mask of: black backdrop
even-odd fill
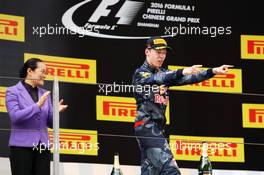
[[[25,17],[25,42],[19,42],[4,40],[0,40],[0,76],[18,76],[18,70],[24,62],[24,53],[29,53],[97,60],[97,83],[119,83],[130,84],[134,70],[144,62],[144,50],[145,40],[139,39],[111,39],[87,36],[81,37],[74,35],[46,35],[41,37],[34,35],[32,27],[52,25],[63,26],[61,18],[68,9],[81,1],[76,0],[66,1],[35,1],[31,0],[21,1],[16,0],[10,1],[0,0],[0,14],[16,15]],[[262,72],[263,68],[261,61],[251,60],[242,60],[240,54],[240,35],[262,35],[264,30],[262,15],[261,1],[211,1],[207,0],[199,1],[190,0],[186,1],[176,1],[162,1],[162,3],[189,4],[195,5],[195,12],[175,11],[169,11],[174,15],[178,15],[200,17],[200,26],[231,26],[232,33],[228,35],[220,35],[214,38],[207,35],[179,35],[167,38],[168,43],[174,48],[174,52],[168,54],[165,65],[174,65],[189,66],[195,64],[202,64],[206,67],[217,66],[224,64],[232,64],[238,69],[242,69],[243,86],[243,92],[264,94]],[[264,143],[262,128],[252,129],[242,127],[242,116],[241,103],[263,103],[263,97],[232,94],[226,94],[185,91],[171,91],[170,113],[171,123],[165,128],[168,135],[208,136],[221,137],[240,137],[251,143]],[[96,85],[69,83],[61,82],[60,87],[60,93],[69,107],[68,111],[62,114],[61,123],[61,128],[96,130],[100,133],[106,133],[128,135],[133,135],[132,123],[101,121],[96,121],[96,95],[101,95]],[[139,165],[139,151],[135,139],[98,136],[100,148],[97,156],[84,156],[62,155],[62,161],[68,161],[94,163],[112,163],[112,154],[117,151],[121,154],[121,164]],[[245,163],[226,163],[214,162],[214,168],[228,169],[264,170],[262,160],[264,153],[264,146],[245,145]],[[160,29],[148,28],[140,28],[135,26],[136,20],[140,20],[140,15],[144,12],[140,11],[131,26],[116,31],[115,35],[121,35],[126,32],[132,36],[134,29],[138,36],[163,35],[166,22],[154,21],[154,23],[160,23]],[[74,14],[73,19],[78,25],[84,25],[88,18],[92,13],[91,6],[84,6]],[[8,143],[9,131],[1,131],[0,156],[8,157]],[[0,113],[0,128],[10,128],[10,122],[7,113]],[[179,167],[197,167],[197,162],[191,161],[178,161]],[[0,86],[8,86],[15,84],[16,80],[8,81],[2,78]],[[118,9],[114,8],[110,14],[113,24],[118,20],[114,16]],[[131,92],[120,94],[109,94],[116,96],[132,96]],[[102,1],[92,1],[91,5],[95,7]],[[152,2],[144,1],[144,9]],[[176,26],[181,23],[176,23],[167,22],[172,26]],[[51,83],[47,82],[46,88],[51,89]],[[121,1],[117,4],[118,8],[125,1]],[[103,18],[100,23],[109,22]]]

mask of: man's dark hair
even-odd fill
[[[27,72],[28,68],[29,68],[34,71],[37,67],[37,63],[40,62],[44,62],[40,59],[36,58],[32,58],[28,60],[24,63],[24,64],[22,68],[20,70],[19,75],[20,73],[20,78],[26,78],[27,76]]]

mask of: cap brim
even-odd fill
[[[166,49],[170,51],[172,51],[172,48],[168,46],[156,46],[158,47],[153,47],[153,49],[158,50],[162,49]]]

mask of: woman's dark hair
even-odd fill
[[[28,60],[24,63],[24,64],[22,68],[21,67],[19,74],[20,72],[20,78],[26,78],[27,76],[27,72],[28,68],[29,68],[34,71],[37,67],[37,63],[40,62],[44,62],[40,59],[36,58],[32,58]]]

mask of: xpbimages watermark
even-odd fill
[[[73,27],[69,29],[64,27],[65,26],[58,26],[56,23],[55,26],[48,24],[45,26],[33,26],[32,29],[33,30],[32,33],[34,35],[36,35],[40,37],[44,37],[46,35],[77,35],[80,37],[84,37],[84,36],[89,34],[89,32],[99,33],[99,31],[102,27],[100,26],[87,23],[82,27],[78,27],[78,28]]]
[[[73,151],[81,154],[82,153],[89,151],[95,151],[99,150],[99,143],[80,142],[79,142],[60,142],[57,149],[63,151]],[[49,141],[46,143],[48,144],[44,143],[33,143],[33,150],[37,151],[41,153],[46,150],[48,150],[53,151],[55,147],[53,143]]]
[[[200,152],[202,149],[202,143],[198,142],[187,142],[183,140],[177,140],[177,142],[173,142],[169,144],[170,146],[171,151],[175,152],[176,151],[187,151]],[[209,143],[207,146],[207,147],[210,152],[210,153],[214,153],[220,151],[228,151],[232,150],[232,143],[218,143],[214,142],[216,143]]]
[[[156,93],[159,92],[160,88],[158,85],[131,85],[123,84],[123,81],[122,84],[116,84],[116,82],[112,83],[114,84],[98,84],[99,89],[99,93],[105,93],[103,94],[108,95],[110,93],[125,93],[130,92],[134,93],[135,92],[140,93],[144,92],[146,96],[147,95],[150,95],[151,91],[152,92]]]
[[[186,26],[179,24],[179,26],[174,26],[164,27],[165,32],[163,33],[166,35],[170,35],[173,37],[179,35],[207,35],[213,38],[222,35],[230,35],[232,32],[232,27],[230,26],[225,27],[221,26],[209,26],[211,27],[205,26],[190,26],[188,25]]]

